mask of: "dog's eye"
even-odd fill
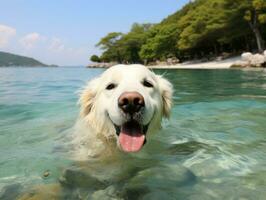
[[[109,83],[111,84],[108,84],[106,88],[107,90],[111,90],[115,88],[116,86],[117,85],[113,83]]]
[[[144,86],[147,87],[152,88],[153,86],[153,84],[146,80],[144,80],[143,83]]]

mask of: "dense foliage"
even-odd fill
[[[125,34],[116,32],[106,35],[97,45],[104,51],[100,57],[100,61],[108,62],[112,61],[120,63],[145,63],[174,57],[183,60],[190,59],[209,58],[221,55],[235,54],[244,51],[261,51],[265,48],[266,30],[266,0],[196,0],[187,4],[179,11],[168,17],[158,24],[134,24],[129,32]]]
[[[91,61],[94,62],[101,62],[101,58],[100,60],[99,56],[95,55],[92,55],[90,58]]]

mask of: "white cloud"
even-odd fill
[[[16,29],[13,28],[5,25],[1,25],[0,23],[0,47],[4,47],[7,46],[8,43],[11,38],[16,35]]]
[[[44,63],[50,64],[67,65],[85,64],[89,62],[88,57],[89,54],[92,54],[88,48],[89,44],[84,44],[81,46],[74,45],[69,42],[69,38],[64,38],[46,35],[36,32],[32,32],[24,35],[20,35],[14,28],[4,25],[0,25],[0,49],[4,51],[36,58]],[[95,51],[92,48],[91,51]]]
[[[60,38],[55,37],[53,38],[52,38],[50,46],[47,48],[52,51],[61,52],[65,50],[65,46]]]
[[[48,51],[46,51],[46,55],[49,56],[49,62],[61,65],[72,65],[74,66],[78,64],[83,64],[85,65],[88,61],[88,55],[87,48],[81,46],[77,47],[69,46],[62,38],[58,37],[53,37],[49,39],[49,42],[47,47],[46,45]]]
[[[45,38],[43,37],[38,33],[34,32],[35,33],[30,33],[26,35],[19,40],[20,43],[24,48],[29,49],[33,48],[36,44],[37,42]]]

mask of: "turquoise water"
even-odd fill
[[[36,185],[49,185],[54,183],[64,185],[61,177],[64,170],[68,185],[60,194],[54,194],[66,199],[77,199],[77,195],[83,199],[137,199],[265,199],[266,195],[266,71],[214,70],[158,70],[156,73],[163,74],[173,83],[175,89],[174,104],[170,121],[164,121],[162,130],[148,142],[140,154],[128,155],[122,155],[122,159],[118,159],[107,163],[89,163],[77,164],[68,159],[65,143],[78,114],[78,107],[76,103],[78,97],[77,92],[89,79],[101,73],[102,69],[87,69],[81,68],[0,68],[0,199],[13,199]],[[50,173],[48,177],[42,176],[46,170]]]

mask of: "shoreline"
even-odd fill
[[[261,57],[266,60],[266,58],[263,58],[263,55],[257,54],[252,55],[251,53],[243,53],[242,55],[238,56],[236,56],[221,60],[217,60],[204,62],[196,61],[187,61],[187,62],[170,65],[161,64],[155,65],[146,65],[147,68],[154,69],[248,69],[265,69],[265,67],[258,65],[262,65],[264,63],[261,61]],[[108,68],[116,64],[114,63],[95,63],[97,64],[92,64],[87,66],[87,68]],[[259,57],[260,59],[256,58]]]
[[[240,55],[236,57],[234,57],[226,59],[219,61],[200,62],[199,63],[187,62],[186,62],[174,65],[157,65],[147,66],[148,68],[155,69],[230,69],[233,64],[237,61],[241,59]]]
[[[229,69],[235,62],[240,60],[242,58],[239,56],[235,56],[237,57],[234,57],[226,59],[220,61],[216,61],[200,62],[190,61],[173,65],[151,65],[145,66],[151,69]],[[112,64],[108,63],[95,63],[97,64],[89,65],[88,64],[87,68],[107,68],[112,66]]]

